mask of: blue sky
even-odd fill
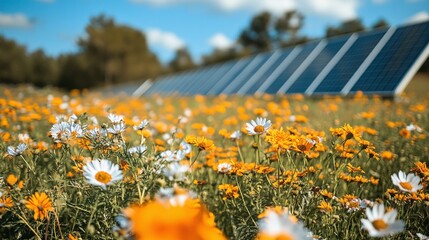
[[[164,62],[171,60],[175,49],[186,46],[196,61],[203,55],[208,54],[215,48],[222,48],[230,46],[237,38],[240,32],[247,26],[254,15],[264,10],[268,10],[274,14],[279,14],[287,10],[296,9],[305,14],[305,24],[301,34],[312,37],[320,37],[324,35],[326,27],[330,25],[337,26],[341,21],[358,17],[362,19],[365,25],[370,26],[382,18],[386,20],[392,25],[399,25],[412,20],[429,19],[429,0],[0,0],[0,34],[6,37],[26,46],[30,52],[41,47],[48,55],[57,56],[62,53],[68,53],[77,51],[76,39],[85,36],[85,28],[91,17],[103,14],[113,18],[119,24],[125,24],[144,32],[148,38],[150,48]]]

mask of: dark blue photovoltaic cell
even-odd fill
[[[203,95],[207,94],[210,89],[213,88],[218,81],[226,74],[231,70],[234,65],[235,65],[236,61],[229,61],[221,66],[218,70],[218,71],[213,74],[205,83],[201,85],[199,89],[194,93],[197,94],[203,94]]]
[[[256,81],[247,91],[246,94],[253,94],[258,90],[261,85],[272,73],[284,60],[290,53],[291,52],[293,48],[289,48],[285,50],[283,50],[280,54],[280,55],[260,77]]]
[[[256,56],[252,56],[244,59],[239,60],[233,68],[223,77],[209,90],[208,94],[212,94],[217,95],[221,93],[229,83],[235,79],[255,57]]]
[[[207,66],[208,69],[206,73],[203,75],[199,77],[198,81],[194,82],[190,88],[185,91],[186,94],[192,95],[196,94],[198,89],[201,88],[202,85],[206,84],[211,77],[222,67],[222,64],[217,64],[215,65]]]
[[[180,74],[174,79],[171,80],[171,84],[170,82],[167,86],[167,90],[166,90],[162,92],[166,94],[170,94],[175,93],[173,94],[179,93],[180,95],[180,92],[178,90],[179,87],[186,83],[186,81],[194,76],[197,72],[196,70],[190,70],[192,71],[187,71]]]
[[[291,64],[285,68],[285,69],[273,83],[267,88],[266,93],[272,94],[276,94],[277,92],[295,71],[302,63],[314,49],[320,41],[316,41],[302,46],[302,50],[297,56]]]
[[[244,71],[242,71],[240,75],[239,75],[226,87],[224,91],[221,92],[224,94],[235,94],[242,87],[244,83],[250,79],[263,65],[269,58],[273,53],[266,53],[258,55],[253,61],[255,62],[249,63],[249,64]]]
[[[318,75],[335,55],[341,48],[350,36],[346,36],[344,37],[336,38],[336,39],[329,41],[322,51],[318,55],[308,66],[305,70],[296,80],[290,87],[290,88],[286,90],[286,93],[304,93],[306,90]]]
[[[397,87],[407,72],[422,52],[427,46],[429,42],[429,22],[425,22],[419,24],[398,28],[380,52],[367,69],[351,89],[351,92],[355,92],[359,90],[366,92],[393,92]]]
[[[189,95],[190,91],[197,86],[198,86],[198,83],[204,82],[211,73],[212,75],[213,70],[213,66],[205,66],[207,67],[199,68],[197,73],[193,78],[188,81],[186,85],[185,85],[179,90],[181,95],[182,94],[185,95]]]
[[[168,82],[171,77],[172,76],[168,76],[163,78],[156,80],[158,81],[153,82],[151,86],[145,93],[145,94],[149,95],[153,93],[158,93],[160,89],[164,86],[166,82]]]
[[[191,87],[193,83],[199,79],[201,75],[205,74],[206,70],[207,72],[207,67],[203,67],[205,68],[198,68],[194,70],[194,74],[182,80],[180,85],[177,87],[176,88],[177,93],[182,95],[185,94],[186,90]]]
[[[312,94],[323,93],[339,93],[344,87],[356,71],[374,48],[386,32],[388,29],[384,29],[373,32],[367,33],[358,34],[358,38],[344,55],[318,86]]]

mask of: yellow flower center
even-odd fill
[[[399,182],[400,186],[407,190],[411,191],[412,189],[412,185],[410,183],[406,182],[400,182],[400,184]]]
[[[104,184],[106,184],[110,182],[112,178],[112,177],[109,173],[102,171],[100,171],[96,173],[95,178],[98,181]]]
[[[372,223],[375,229],[378,230],[382,230],[387,228],[388,226],[387,222],[386,224],[382,219],[378,219],[372,222]]]
[[[263,126],[259,125],[258,125],[254,127],[254,131],[257,133],[262,133],[266,130],[265,129]]]

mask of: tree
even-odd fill
[[[58,77],[57,72],[56,60],[50,57],[46,56],[43,50],[39,49],[32,53],[28,56],[29,60],[29,82],[37,86],[41,87],[49,85],[55,85]]]
[[[279,18],[275,21],[274,28],[276,32],[278,45],[282,47],[286,45],[293,45],[297,42],[302,42],[302,39],[298,37],[299,30],[303,27],[304,23],[304,16],[300,13],[296,11],[287,11]]]
[[[358,32],[365,30],[365,27],[360,19],[351,19],[353,20],[348,20],[341,23],[340,26],[336,27],[329,26],[326,31],[326,37],[330,37],[347,34],[351,33]]]
[[[187,48],[181,48],[176,50],[175,56],[171,62],[169,64],[170,70],[173,72],[175,72],[190,69],[195,67],[195,64],[194,64],[191,56]]]
[[[143,33],[130,27],[117,25],[113,19],[101,15],[91,19],[89,24],[86,28],[86,37],[79,39],[78,43],[91,71],[93,71],[94,80],[94,85],[98,85],[116,83],[127,81],[146,79],[154,76],[160,73],[161,69],[161,65],[155,55],[149,51],[147,44],[146,38]]]
[[[378,20],[376,23],[373,24],[372,29],[384,28],[389,27],[389,23],[385,20],[383,19]]]
[[[16,43],[15,41],[7,39],[0,35],[0,83],[12,83],[16,84],[19,83],[23,83],[27,80],[28,74],[28,68],[29,66],[27,57],[26,48]]]
[[[246,29],[242,31],[238,40],[241,45],[246,48],[250,48],[252,52],[257,52],[269,50],[272,48],[272,42],[273,36],[272,38],[271,21],[271,14],[268,12],[263,12],[254,17],[251,21],[250,26]]]

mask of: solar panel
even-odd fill
[[[153,82],[147,81],[136,90],[132,95],[147,95],[156,93],[167,95],[175,93],[184,95],[251,94],[259,93],[279,94],[304,93],[308,95],[333,94],[352,94],[360,90],[366,93],[389,95],[399,94],[405,87],[429,54],[429,21],[417,24],[376,30],[310,42],[299,46],[258,54],[241,59],[205,67],[167,76]]]
[[[269,56],[261,65],[261,67],[252,75],[247,79],[249,80],[244,81],[239,85],[235,91],[238,94],[245,94],[247,90],[252,87],[254,83],[262,77],[262,75],[266,74],[267,70],[275,64],[276,60],[281,56],[281,52],[282,51],[278,50],[269,55]]]
[[[360,35],[353,44],[344,55],[320,83],[316,82],[317,86],[313,91],[309,90],[308,94],[316,94],[337,93],[341,91],[353,75],[377,44],[386,32],[388,30],[384,29],[378,31],[367,33],[358,34]]]
[[[236,66],[237,61],[228,61],[220,66],[217,71],[204,82],[204,84],[201,84],[197,90],[196,90],[195,94],[200,94],[204,95],[208,94],[209,90],[215,86],[218,82],[221,79],[232,69]]]
[[[252,61],[252,62],[247,65],[245,69],[241,70],[243,71],[225,87],[221,94],[229,94],[236,93],[243,85],[244,84],[256,74],[264,64],[273,54],[274,53],[263,53],[265,54],[260,54],[255,57]]]
[[[351,89],[351,93],[361,90],[367,93],[376,93],[381,94],[394,92],[396,88],[405,75],[408,69],[410,69],[414,62],[423,51],[427,48],[429,40],[429,22],[398,28],[380,52],[368,67],[365,72],[354,85]]]
[[[248,57],[244,59],[238,60],[234,65],[222,78],[218,80],[214,86],[206,93],[209,95],[214,95],[218,94],[223,91],[224,88],[234,79],[241,73],[241,71],[256,57],[254,56],[250,57]]]
[[[311,62],[308,66],[304,66],[304,70],[290,87],[284,92],[289,93],[302,93],[306,91],[306,90],[318,75],[326,66],[338,52],[350,37],[349,35],[344,37],[340,37],[332,40],[327,43],[327,44],[320,52]]]
[[[321,41],[317,41],[305,45],[300,48],[302,48],[301,50],[294,60],[294,61],[289,64],[284,70],[273,82],[265,91],[267,93],[272,94],[276,94],[278,91],[290,77],[299,67],[303,62],[311,53],[316,47],[320,42]]]
[[[298,55],[302,50],[302,48],[300,47],[295,47],[297,48],[287,49],[283,52],[281,59],[282,59],[278,66],[273,66],[275,67],[272,72],[272,73],[268,74],[266,80],[257,85],[256,84],[251,88],[256,89],[253,93],[249,90],[247,93],[249,94],[256,93],[261,94],[259,93],[264,93],[269,86],[280,76],[289,65]]]

